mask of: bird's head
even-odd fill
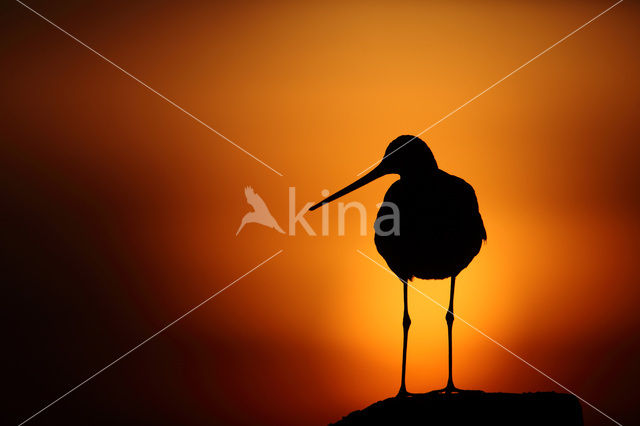
[[[424,176],[435,172],[438,168],[435,158],[426,143],[417,137],[409,135],[403,135],[395,139],[389,144],[381,161],[375,168],[356,181],[311,207],[309,210],[314,210],[325,204],[330,202],[359,188],[382,176],[389,174],[397,174],[403,177],[417,176],[418,175]]]
[[[376,168],[381,168],[384,174],[398,174],[402,176],[409,176],[415,174],[422,174],[431,173],[438,168],[435,158],[432,152],[425,142],[416,136],[406,135],[398,137],[389,143],[382,160]]]

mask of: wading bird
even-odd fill
[[[284,233],[273,216],[271,214],[263,199],[254,191],[252,187],[245,187],[245,196],[248,203],[253,207],[254,211],[245,214],[242,219],[241,224],[236,233],[236,237],[243,227],[248,223],[257,223],[274,229],[281,233]]]
[[[471,261],[479,253],[482,243],[487,237],[474,189],[462,179],[440,170],[431,151],[425,142],[416,137],[405,135],[397,138],[390,143],[380,164],[363,177],[310,208],[314,210],[321,206],[347,194],[386,174],[398,174],[401,178],[394,182],[388,190],[377,216],[375,227],[375,243],[378,251],[390,268],[403,283],[404,314],[403,319],[403,346],[401,383],[398,396],[410,395],[406,390],[405,379],[408,331],[411,323],[407,303],[407,282],[415,277],[422,279],[440,279],[451,278],[449,307],[445,316],[448,329],[448,382],[442,392],[449,393],[460,391],[454,385],[452,377],[452,348],[453,302],[456,277]],[[385,217],[391,217],[395,206],[399,212],[399,224],[385,225]]]

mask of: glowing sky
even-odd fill
[[[283,253],[42,416],[42,420],[103,414],[127,418],[281,424],[326,423],[396,392],[400,376],[402,297],[400,282],[357,253],[358,249],[381,263],[371,236],[360,236],[356,213],[347,218],[347,236],[336,236],[337,205],[330,206],[331,235],[310,237],[300,228],[293,237],[251,224],[235,237],[242,216],[249,210],[242,189],[249,184],[264,198],[274,216],[286,230],[289,187],[295,187],[298,206],[320,199],[321,189],[338,190],[383,154],[388,142],[400,134],[417,134],[612,4],[608,2],[326,2],[202,4],[198,2],[73,2],[63,5],[31,0],[37,10],[283,174],[274,173],[16,3],[3,6],[3,113],[2,182],[9,208],[9,278],[16,314],[25,319],[16,332],[15,420],[27,416],[282,248]],[[640,59],[637,3],[625,2],[423,135],[442,169],[463,178],[475,187],[488,235],[487,244],[457,282],[456,313],[624,424],[639,417],[633,400],[624,397],[640,380],[637,303],[640,292],[636,272],[640,235],[638,112]],[[562,390],[459,321],[454,327],[456,386],[493,391]],[[446,379],[446,329],[443,310],[417,293],[410,294],[411,328],[406,385],[415,392],[444,386]],[[368,207],[368,229],[372,229],[375,207],[394,178],[388,176],[348,196]],[[448,283],[414,281],[415,285],[440,303],[447,304]],[[598,425],[604,418],[585,406],[586,421]],[[307,214],[307,221],[319,231],[321,215]]]

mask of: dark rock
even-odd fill
[[[377,402],[362,410],[353,411],[334,425],[449,425],[567,425],[583,425],[581,406],[576,396],[551,392],[526,393],[522,394],[502,393],[487,393],[480,391],[465,391],[460,393],[447,395],[435,392],[413,395],[409,397],[395,397]]]

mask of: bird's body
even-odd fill
[[[391,270],[403,280],[409,280],[415,277],[423,279],[443,279],[458,275],[478,253],[481,247],[482,241],[486,239],[486,232],[479,212],[475,192],[471,186],[462,179],[438,169],[432,172],[403,177],[392,184],[385,196],[383,204],[378,213],[378,220],[392,213],[388,203],[396,204],[400,213],[399,232],[387,234],[384,220],[380,221],[380,226],[384,233],[375,235],[375,243],[378,251],[385,260]]]
[[[487,237],[474,189],[462,179],[440,170],[430,148],[417,137],[406,135],[397,138],[390,143],[380,164],[360,179],[328,197],[309,209],[313,210],[354,190],[386,174],[398,174],[401,178],[393,183],[386,194],[377,216],[375,228],[375,243],[378,251],[390,268],[402,281],[404,301],[402,374],[399,396],[411,395],[406,391],[405,380],[408,333],[411,322],[408,311],[408,281],[415,277],[423,279],[438,279],[451,278],[449,307],[445,316],[448,328],[449,352],[449,376],[447,386],[442,390],[446,393],[458,392],[452,381],[452,327],[454,319],[453,306],[455,279],[479,252],[483,242]],[[394,218],[397,211],[399,223],[385,223],[389,217]]]

